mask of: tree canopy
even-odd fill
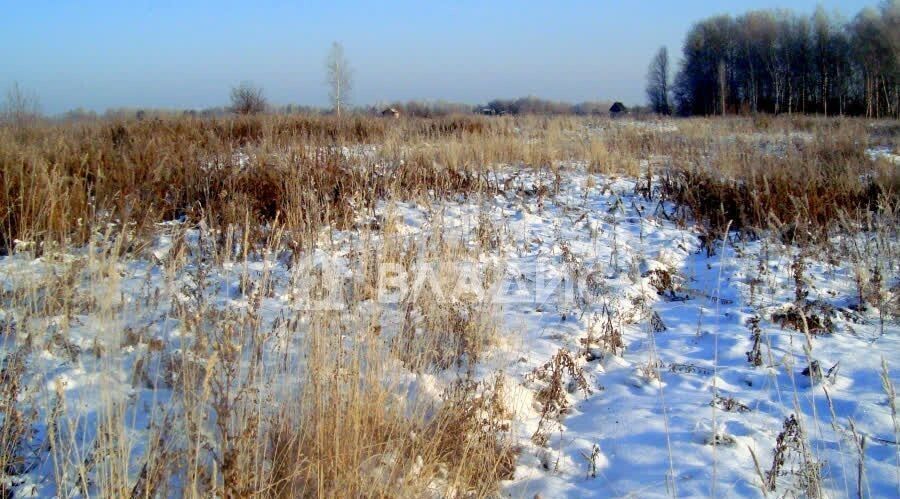
[[[874,117],[900,117],[900,0],[887,0],[877,8],[866,8],[849,21],[819,8],[808,18],[787,10],[769,10],[751,11],[737,17],[722,14],[696,23],[687,34],[682,51],[683,60],[673,86],[674,101],[680,114],[707,114],[750,112],[794,112],[831,114],[853,114]]]

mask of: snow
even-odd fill
[[[883,159],[894,164],[900,165],[900,154],[894,153],[894,149],[889,146],[876,146],[878,147],[873,147],[866,150],[866,155],[873,160]]]
[[[798,249],[767,239],[745,241],[732,237],[711,256],[700,250],[697,228],[667,219],[675,207],[636,194],[634,180],[590,174],[571,166],[555,194],[551,173],[507,168],[497,174],[511,180],[508,189],[494,197],[449,200],[427,207],[405,202],[382,202],[376,216],[398,225],[392,237],[419,239],[441,226],[478,254],[474,266],[502,268],[502,278],[494,296],[500,336],[475,368],[477,378],[500,372],[507,378],[505,400],[512,413],[512,429],[519,456],[514,478],[503,483],[503,494],[513,497],[661,496],[761,496],[751,448],[764,472],[771,466],[773,447],[786,417],[797,414],[816,460],[823,463],[823,486],[830,497],[855,494],[858,455],[848,429],[851,419],[858,433],[867,436],[865,487],[873,497],[900,494],[895,429],[880,378],[882,357],[890,366],[890,377],[896,385],[900,360],[900,326],[890,315],[883,324],[875,306],[854,311],[855,279],[851,262],[819,260],[816,254],[805,255],[808,301],[833,307],[834,333],[812,337],[810,352],[805,334],[773,323],[772,315],[794,301],[795,287],[791,266]],[[69,405],[74,441],[93,442],[93,422],[111,398],[126,405],[128,433],[141,443],[154,416],[143,409],[173,396],[159,379],[159,366],[150,366],[144,383],[132,383],[129,374],[139,358],[149,358],[150,342],[141,342],[116,351],[112,361],[81,354],[76,361],[66,356],[67,348],[88,352],[99,342],[110,347],[124,330],[138,331],[162,343],[163,353],[178,350],[189,331],[170,318],[170,303],[190,301],[191,289],[213,289],[216,307],[248,307],[249,293],[241,292],[241,272],[273,275],[273,295],[262,299],[262,319],[268,324],[306,303],[288,258],[270,257],[248,263],[233,261],[207,272],[209,283],[194,283],[192,273],[200,260],[174,271],[165,267],[175,249],[174,234],[186,229],[190,245],[202,245],[202,228],[169,223],[148,251],[109,269],[90,269],[96,263],[87,248],[64,259],[33,258],[26,251],[0,259],[0,286],[8,292],[63,270],[73,260],[99,275],[117,275],[103,287],[94,282],[75,283],[84,299],[111,300],[123,296],[123,313],[113,318],[76,313],[66,335],[69,347],[49,348],[29,358],[30,372],[39,373],[43,388],[33,407],[46,413],[59,390]],[[532,439],[541,424],[541,404],[534,398],[542,383],[529,376],[563,348],[573,352],[585,374],[591,392],[574,389],[567,396],[571,409],[557,420],[544,421],[547,443],[539,446]],[[443,372],[411,373],[397,363],[394,387],[398,397],[440,399],[441,390],[458,376],[453,367]],[[334,231],[332,244],[307,256],[312,265],[332,264],[341,275],[352,275],[351,253],[360,238],[351,231]],[[17,496],[56,494],[52,463],[45,450],[14,483]],[[590,362],[582,354],[582,340],[608,317],[623,336],[625,349],[620,355],[598,352]],[[750,365],[746,353],[752,349],[748,320],[757,316],[763,341],[761,367]],[[495,249],[486,251],[473,243],[481,219],[487,219],[498,235]],[[814,382],[800,372],[810,364],[809,354],[826,370],[836,365],[835,376]],[[666,272],[676,281],[672,290],[659,294],[652,284],[652,271]],[[897,262],[887,260],[886,288],[897,284]],[[726,410],[713,400],[733,399],[748,410]],[[138,307],[157,292],[164,296],[157,308]],[[397,325],[396,319],[387,314],[381,321],[386,330]],[[74,460],[89,450],[86,444],[72,450]],[[132,449],[131,463],[138,463],[143,446]],[[40,426],[33,440],[40,441],[49,429]],[[779,494],[791,485],[787,476],[779,482]],[[666,330],[653,331],[654,313]],[[48,331],[61,318],[46,319]],[[296,340],[285,338],[282,345],[296,347]],[[550,186],[544,197],[535,186]],[[863,243],[876,236],[860,233]]]

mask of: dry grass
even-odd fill
[[[690,136],[699,132],[688,132],[687,144],[674,150],[671,158],[676,167],[665,174],[660,188],[664,197],[689,208],[692,215],[707,221],[713,233],[720,233],[730,221],[733,227],[748,232],[769,228],[781,231],[785,240],[802,242],[828,235],[829,231],[852,228],[840,226],[844,222],[864,223],[872,214],[893,211],[897,205],[900,181],[896,168],[886,162],[874,163],[863,154],[870,134],[862,120],[819,120],[808,135],[793,135],[798,130],[784,129],[774,133],[783,134],[784,140],[777,144],[772,137],[759,137],[760,132],[742,132],[727,136],[730,140],[723,144],[708,144],[716,136],[701,124],[698,138]],[[793,122],[779,122],[783,126]]]
[[[861,120],[772,119],[684,120],[675,134],[656,127],[630,127],[572,118],[497,118],[459,117],[393,120],[359,117],[339,121],[328,117],[269,116],[203,120],[191,118],[33,127],[26,130],[0,128],[0,161],[2,216],[1,247],[9,249],[16,239],[46,245],[86,242],[91,222],[99,219],[127,221],[144,230],[155,222],[211,213],[224,225],[240,223],[248,210],[255,221],[266,223],[281,215],[293,234],[307,234],[328,223],[346,223],[354,211],[394,194],[409,198],[424,194],[475,193],[492,188],[490,170],[495,165],[522,163],[533,167],[557,169],[563,162],[583,162],[596,171],[641,174],[640,161],[650,161],[649,176],[662,175],[662,193],[719,229],[730,220],[738,228],[779,226],[796,234],[828,228],[838,218],[896,204],[898,182],[896,168],[886,162],[873,165],[862,153],[871,136],[881,137],[889,127],[870,128]],[[368,155],[362,145],[375,146]]]
[[[611,144],[573,131],[579,123],[571,119],[488,119],[464,116],[435,119],[409,119],[389,121],[364,116],[341,120],[325,117],[248,116],[236,118],[202,120],[189,117],[119,122],[100,122],[77,125],[45,125],[26,129],[0,128],[0,203],[5,208],[0,219],[0,247],[9,250],[16,240],[36,244],[38,248],[87,242],[92,222],[99,220],[133,223],[140,235],[154,223],[186,216],[196,220],[211,214],[220,225],[241,224],[247,211],[256,222],[267,223],[280,216],[295,236],[306,235],[327,223],[345,223],[353,210],[371,206],[376,200],[395,195],[409,198],[422,194],[476,193],[491,188],[490,167],[502,164],[519,163],[555,169],[561,161],[584,160],[605,172],[624,167],[634,173],[638,161],[625,159]],[[366,145],[378,145],[370,155],[364,154]]]
[[[37,464],[30,449],[46,448],[52,458],[55,489],[62,496],[91,492],[107,496],[155,497],[173,495],[202,496],[357,497],[488,496],[497,493],[500,480],[511,477],[515,454],[510,442],[502,376],[478,382],[466,376],[443,391],[439,400],[424,396],[400,396],[404,389],[392,375],[399,363],[414,364],[418,370],[441,370],[466,358],[473,364],[484,342],[490,342],[495,327],[489,315],[458,315],[472,310],[464,303],[451,309],[428,293],[402,301],[422,318],[416,338],[384,337],[378,319],[385,310],[362,311],[367,300],[362,293],[348,300],[352,313],[298,307],[293,316],[266,321],[263,304],[286,285],[270,274],[242,271],[238,280],[245,306],[224,306],[215,299],[222,292],[215,277],[230,261],[244,267],[257,260],[233,251],[233,236],[214,237],[214,230],[202,228],[199,240],[190,240],[188,231],[179,231],[166,263],[166,288],[177,292],[161,301],[158,288],[131,301],[120,295],[119,270],[129,257],[125,235],[105,234],[105,243],[72,260],[59,262],[58,274],[16,280],[16,290],[3,295],[4,342],[20,349],[6,351],[2,373],[0,453],[5,474],[14,478]],[[26,372],[26,355],[46,351],[100,375],[97,410],[84,411],[62,383],[46,394],[35,380],[40,372]],[[154,330],[138,331],[117,327],[125,316],[153,317],[162,314],[179,325],[180,348],[166,349]],[[132,405],[111,382],[129,368],[131,384],[143,401],[159,400],[150,407]],[[360,252],[360,268],[376,268],[392,258],[394,249],[371,246]],[[459,253],[452,245],[426,246],[408,248],[410,255],[426,249],[430,259],[450,259]],[[99,329],[88,350],[81,337],[69,337],[77,323],[96,324]],[[271,234],[262,252],[273,255],[287,251],[286,238]],[[42,410],[27,415],[28,388],[50,401]],[[147,411],[147,437],[139,437],[129,427]],[[443,309],[456,320],[447,327],[435,320],[434,312]],[[313,282],[312,296],[329,293],[329,281]],[[30,436],[34,423],[47,427],[47,436]],[[138,354],[136,363],[124,364],[125,352]],[[401,341],[417,355],[398,350]],[[5,321],[14,315],[24,326]],[[238,233],[251,234],[247,226]]]

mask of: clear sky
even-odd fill
[[[751,9],[785,7],[808,15],[818,3],[849,18],[878,0],[778,0],[700,1],[695,0],[519,1],[272,1],[213,2],[161,0],[87,1],[0,0],[0,90],[15,82],[38,95],[43,111],[52,114],[79,107],[101,111],[110,107],[200,108],[227,104],[229,87],[245,79],[262,86],[271,102],[324,106],[327,101],[323,61],[332,41],[341,41],[354,70],[354,105],[414,99],[483,103],[492,98],[532,95],[559,100],[621,100],[630,104],[643,102],[644,75],[651,56],[660,45],[667,45],[675,63],[679,58],[684,35],[694,21],[719,13],[737,14]]]

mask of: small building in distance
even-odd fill
[[[626,106],[620,102],[616,101],[609,109],[610,117],[614,118],[623,116],[627,114],[628,110]]]
[[[399,118],[400,116],[400,111],[395,108],[385,108],[381,113],[382,117]]]
[[[502,109],[497,109],[490,107],[485,107],[477,110],[477,113],[482,115],[489,116],[503,116],[508,114],[506,110]]]

